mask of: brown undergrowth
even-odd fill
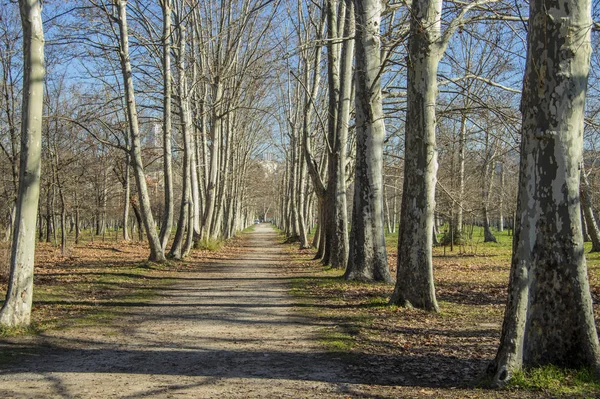
[[[177,281],[177,273],[193,271],[199,267],[199,260],[205,265],[214,260],[227,256],[236,251],[236,242],[235,238],[217,250],[196,250],[184,261],[169,260],[166,264],[158,264],[147,261],[149,249],[146,243],[129,241],[91,242],[70,246],[67,255],[62,255],[59,247],[49,243],[37,243],[34,279],[34,300],[32,314],[32,328],[27,330],[7,331],[0,331],[0,336],[39,332],[52,329],[88,325],[96,325],[106,323],[120,314],[122,309],[150,299],[161,289]],[[0,278],[0,307],[5,297],[8,273],[4,273]]]

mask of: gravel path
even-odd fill
[[[179,282],[162,293],[156,301],[129,307],[118,326],[85,328],[53,332],[42,337],[43,349],[25,361],[0,371],[0,397],[31,398],[144,398],[149,397],[220,398],[253,397],[276,398],[331,398],[355,396],[361,387],[344,377],[344,366],[340,360],[324,353],[315,340],[316,332],[321,327],[293,310],[294,299],[288,295],[288,279],[280,266],[283,258],[282,249],[273,230],[268,225],[259,225],[243,241],[235,257],[212,260],[201,272],[178,275]]]

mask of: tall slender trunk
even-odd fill
[[[302,150],[300,144],[297,148],[298,156],[298,191],[297,195],[298,199],[297,201],[298,205],[298,220],[299,232],[300,248],[304,249],[311,248],[308,239],[308,230],[309,228],[306,224],[306,208],[307,202],[306,191],[306,166],[304,158],[306,156]]]
[[[165,262],[164,251],[159,238],[152,213],[144,169],[141,151],[141,145],[135,97],[129,53],[128,29],[127,24],[126,0],[115,0],[118,6],[119,11],[119,24],[120,58],[125,90],[126,106],[128,118],[131,141],[131,146],[130,153],[132,160],[140,204],[141,214],[145,228],[150,248],[150,253],[149,260],[155,262]]]
[[[75,244],[79,244],[80,236],[80,211],[79,204],[78,191],[79,190],[75,189],[74,197],[75,209]],[[126,202],[128,203],[128,201],[126,198]]]
[[[61,254],[64,256],[66,253],[67,241],[66,218],[67,214],[66,207],[66,203],[64,191],[62,182],[58,172],[58,162],[59,162],[57,149],[55,146],[54,151],[54,172],[56,179],[60,202],[60,210],[61,232]]]
[[[46,212],[45,216],[46,220],[46,242],[49,243],[51,242],[52,228],[53,228],[52,223],[51,214],[52,210],[51,205],[51,179],[48,179],[48,182],[46,186],[46,205],[45,203]]]
[[[172,162],[172,148],[171,144],[172,136],[172,112],[171,107],[172,93],[171,52],[172,39],[171,22],[171,12],[172,14],[171,0],[161,0],[163,20],[162,43],[163,91],[163,162],[164,184],[164,211],[159,235],[161,246],[165,252],[173,226],[174,204]]]
[[[489,215],[489,200],[493,185],[493,173],[490,166],[491,160],[489,159],[485,161],[483,169],[482,178],[483,176],[482,183],[483,190],[482,197],[482,212],[483,220],[484,242],[498,242],[491,230]]]
[[[492,167],[494,163],[493,161],[496,151],[496,138],[490,145],[490,135],[486,133],[485,142],[485,157],[482,169],[482,210],[483,222],[484,242],[498,242],[491,230],[489,215],[489,208],[490,194],[492,193],[494,172]]]
[[[176,19],[176,30],[178,34],[177,63],[178,91],[177,96],[181,117],[181,129],[184,148],[183,164],[182,191],[181,203],[177,228],[173,243],[169,255],[176,259],[182,259],[185,252],[184,246],[185,234],[186,229],[194,229],[190,223],[189,212],[191,196],[191,162],[192,152],[190,135],[193,129],[190,112],[189,94],[187,78],[185,66],[186,46],[186,28],[182,25],[181,14],[184,10],[177,6]]]
[[[38,207],[40,185],[43,95],[44,69],[44,37],[41,13],[41,0],[19,0],[23,33],[23,68],[24,72],[23,85],[21,152],[18,195],[17,199],[15,225],[11,250],[9,283],[5,301],[0,311],[0,325],[6,327],[26,326],[30,324],[32,301],[35,246],[35,229]]]
[[[498,204],[499,212],[498,231],[503,233],[504,229],[504,201],[505,179],[505,167],[503,162],[499,163],[500,169],[500,182],[499,191]]]
[[[329,257],[324,260],[333,268],[345,268],[348,262],[349,246],[346,189],[346,152],[351,95],[352,67],[354,44],[353,40],[344,40],[343,44],[335,43],[344,31],[346,22],[352,20],[347,14],[346,0],[341,3],[336,0],[328,0],[328,37],[335,42],[328,44],[329,91],[329,109],[328,138],[331,149],[329,166],[328,195],[329,199],[326,203],[330,208],[328,213],[330,230],[327,242],[329,246]],[[343,18],[338,18],[338,13]]]
[[[214,102],[216,104],[213,108],[212,112],[211,135],[210,160],[206,192],[206,204],[201,233],[201,238],[209,238],[213,228],[213,220],[215,207],[217,188],[217,181],[222,129],[222,119],[220,115],[221,109],[221,103],[223,99],[223,85],[219,81],[217,76],[216,82],[212,86]]]
[[[131,188],[130,173],[130,156],[128,152],[125,157],[124,174],[125,172],[124,181],[123,209],[122,223],[123,225],[123,238],[125,241],[129,241],[128,223],[129,217],[129,210],[130,206],[129,201]]]
[[[461,122],[458,146],[458,180],[457,184],[458,188],[458,197],[456,207],[456,220],[454,228],[457,233],[462,232],[463,226],[464,191],[465,189],[465,152],[467,129],[467,119],[465,113],[461,113]]]

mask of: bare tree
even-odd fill
[[[356,160],[354,186],[354,204],[352,216],[352,228],[350,244],[350,254],[345,275],[345,279],[392,282],[387,261],[384,226],[383,205],[383,147],[385,132],[380,79],[381,67],[380,55],[381,51],[379,38],[380,32],[381,4],[379,0],[371,1],[356,1],[356,95],[356,115],[357,137]]]
[[[172,134],[172,126],[171,103],[172,92],[171,53],[172,34],[171,29],[171,17],[172,9],[170,0],[161,0],[161,6],[163,17],[162,45],[163,49],[162,59],[163,87],[163,149],[164,189],[164,212],[160,232],[160,239],[163,250],[165,250],[170,236],[173,223],[174,206],[173,193],[172,150],[171,146]]]
[[[126,107],[129,125],[129,132],[131,139],[131,147],[130,151],[138,192],[143,220],[150,248],[150,253],[149,260],[156,262],[165,262],[164,250],[159,239],[152,213],[142,158],[140,136],[134,89],[132,77],[132,72],[129,53],[129,43],[128,34],[126,0],[114,0],[118,10],[119,36],[119,53],[121,64],[125,95]]]
[[[591,0],[576,1],[535,0],[530,2],[530,17],[526,69],[521,106],[523,115],[520,174],[517,213],[509,289],[500,345],[496,357],[489,370],[496,384],[503,385],[521,368],[553,364],[562,367],[592,367],[597,373],[600,369],[600,347],[594,320],[586,262],[584,255],[580,211],[580,164],[582,159],[585,100],[590,62]]]
[[[41,157],[44,62],[44,36],[41,12],[41,0],[19,0],[23,33],[24,82],[22,112],[21,155],[19,181],[19,189],[16,206],[16,213],[11,253],[9,284],[6,299],[0,312],[0,325],[7,327],[26,326],[30,324],[33,292],[33,282],[35,247],[35,230],[37,217],[40,185]]]

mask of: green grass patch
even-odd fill
[[[337,331],[333,329],[326,329],[322,330],[319,336],[319,342],[326,347],[328,351],[332,352],[341,353],[346,353],[350,351],[354,345],[354,338],[351,334],[341,331]]]
[[[4,338],[17,336],[24,335],[30,335],[35,334],[39,332],[35,325],[29,325],[31,326],[8,327],[0,326],[0,338]],[[0,356],[2,353],[0,351]]]
[[[247,226],[242,232],[245,233],[247,233],[255,231],[255,229],[256,225],[254,224]]]
[[[216,251],[220,250],[223,246],[224,245],[224,241],[219,239],[214,239],[204,238],[206,239],[199,240],[196,245],[196,249],[211,251]]]
[[[600,396],[600,380],[594,374],[593,370],[585,368],[579,370],[563,369],[553,365],[549,365],[515,373],[509,382],[507,388],[512,389],[518,389],[538,391],[542,391],[551,395],[562,395],[595,398]]]

